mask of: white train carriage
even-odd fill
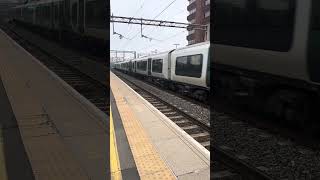
[[[72,42],[77,45],[82,46],[95,53],[95,54],[104,55],[105,51],[104,50],[107,41],[109,40],[108,31],[105,21],[107,13],[107,8],[104,8],[106,1],[102,0],[44,0],[40,1],[33,1],[16,7],[11,10],[14,14],[13,19],[29,27],[38,31],[39,33],[47,35],[53,35],[56,39],[68,41]]]
[[[136,68],[136,73],[139,74],[144,75],[148,75],[148,69],[152,68],[151,67],[150,65],[148,68],[148,61],[152,60],[150,58],[142,57],[144,58],[136,59],[135,62],[136,66],[135,70]]]
[[[121,71],[125,72],[129,72],[144,78],[148,77],[147,80],[157,84],[163,87],[166,87],[183,93],[193,97],[202,101],[207,100],[208,94],[210,87],[210,69],[209,52],[210,44],[211,43],[207,42],[197,44],[153,55],[132,60],[128,62],[123,62],[120,68]]]
[[[131,72],[136,73],[136,65],[137,67],[136,63],[137,63],[136,59],[132,59],[131,62]]]
[[[129,70],[129,61],[125,61],[127,62],[121,62],[120,65],[120,69],[125,72],[127,73]]]
[[[209,68],[208,64],[210,42],[201,43],[177,49],[171,53],[171,63],[169,76],[172,81],[188,84],[204,88],[209,88],[207,78],[208,80],[210,75],[209,72]]]
[[[216,0],[214,36],[214,49],[213,60],[215,77],[214,81],[218,88],[218,92],[229,97],[234,97],[245,94],[252,99],[252,103],[255,108],[259,106],[266,112],[272,114],[279,119],[285,120],[291,124],[295,123],[301,126],[312,122],[314,118],[307,118],[313,116],[310,112],[313,107],[318,107],[320,102],[320,73],[319,48],[320,41],[319,37],[320,21],[320,0],[287,0],[283,1],[275,0],[246,0],[235,2],[228,0]],[[315,110],[313,114],[317,114]]]
[[[169,75],[170,75],[168,71],[169,67],[169,62],[170,56],[172,51],[167,51],[169,52],[164,52],[159,54],[150,56],[151,60],[151,76],[157,78],[165,79],[169,79]]]

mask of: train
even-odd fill
[[[320,84],[320,35],[320,2],[316,0],[286,0],[282,1],[276,0],[216,0],[215,5],[213,35],[213,54],[212,62],[213,80],[216,86],[217,93],[234,101],[241,99],[257,109],[262,111],[280,121],[299,127],[309,127],[319,123],[315,121],[316,111],[319,106]]]
[[[205,102],[208,100],[210,88],[210,62],[209,58],[210,50],[210,42],[205,42],[174,49],[169,51],[138,58],[122,62],[114,63],[113,68],[117,70],[121,71],[130,75],[141,77],[162,87],[170,89],[198,100]]]
[[[40,33],[66,43],[69,42],[82,48],[91,50],[99,55],[105,56],[105,50],[106,52],[109,38],[109,29],[107,28],[108,6],[107,1],[101,0],[42,0],[40,1],[32,1],[15,7],[10,10],[11,21],[24,25]]]

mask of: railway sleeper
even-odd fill
[[[164,105],[160,106],[158,106],[162,104],[160,104],[158,105],[154,105],[156,108],[160,110],[161,109],[167,109],[169,107]]]
[[[180,123],[186,123],[190,121],[183,119],[179,119],[181,120],[173,120],[174,122],[180,124],[178,123],[182,124]],[[171,118],[171,120],[172,120],[172,119]]]
[[[169,118],[172,120],[176,119],[180,119],[184,117],[180,115],[176,115],[178,116],[170,116]],[[180,121],[184,121],[186,120],[182,120]]]
[[[182,121],[178,122],[180,121],[175,121],[175,123],[183,129],[186,130],[184,129],[198,128],[198,126],[194,125],[190,122],[189,121],[185,121],[181,122]]]
[[[163,114],[169,117],[171,116],[169,115],[174,115],[178,113],[174,111],[170,112],[163,112]]]
[[[163,109],[159,111],[164,112],[172,111],[172,109],[170,108],[166,108],[168,109]]]
[[[201,133],[204,131],[202,130],[197,126],[195,125],[191,125],[193,126],[181,127],[185,132],[187,132],[188,134],[192,134]]]
[[[197,133],[199,134],[195,134],[192,136],[190,137],[193,137],[196,141],[201,142],[209,142],[210,144],[210,136],[208,135],[201,135],[204,133]]]
[[[204,142],[200,142],[201,145],[205,147],[209,147],[210,145],[210,141],[202,141]]]

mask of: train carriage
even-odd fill
[[[219,90],[217,91],[230,97],[236,97],[245,95],[253,101],[254,106],[259,106],[267,112],[275,116],[292,124],[297,124],[302,127],[305,124],[311,124],[311,107],[315,107],[319,105],[320,85],[319,36],[320,18],[320,4],[319,0],[286,0],[282,1],[276,0],[217,0],[215,4],[214,51],[213,55],[215,82]]]
[[[144,58],[146,57],[138,59],[136,61],[136,73],[142,75],[148,75],[148,58]],[[149,66],[150,68],[150,65]]]
[[[176,50],[171,53],[171,72],[169,76],[172,81],[177,82],[188,84],[192,84],[192,85],[204,88],[208,88],[207,82],[206,80],[209,75],[208,70],[209,49],[210,45],[207,41],[206,43],[201,43],[194,45],[189,46],[182,48]]]
[[[151,60],[151,74],[150,74],[152,77],[164,79],[169,79],[169,73],[168,69],[169,65],[169,60],[171,51],[167,51],[169,52],[164,52],[159,54],[150,56]]]
[[[131,60],[127,62],[116,63],[115,69],[120,70],[125,73],[129,73],[136,76],[144,78],[163,87],[166,87],[183,93],[202,101],[207,101],[210,88],[209,80],[210,74],[209,52],[210,46],[210,42],[205,42],[161,53],[147,56]],[[123,68],[120,64],[128,64],[128,68]]]
[[[98,55],[105,55],[106,42],[109,40],[108,31],[106,23],[107,14],[107,6],[106,1],[102,0],[45,0],[41,1],[30,2],[26,4],[17,6],[11,10],[14,13],[13,20],[26,26],[40,33],[57,39],[62,41],[69,42],[76,47],[81,47]]]

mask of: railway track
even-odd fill
[[[207,149],[210,150],[210,127],[200,122],[196,119],[195,119],[186,113],[178,107],[172,105],[164,101],[158,97],[146,90],[142,88],[141,88],[128,79],[116,72],[115,73],[119,78],[119,75],[121,79],[134,90],[161,112],[165,115],[187,133],[203,146]]]
[[[228,149],[220,146],[213,144],[214,139],[210,142],[210,126],[203,123],[192,117],[182,109],[178,107],[168,103],[169,102],[164,101],[154,94],[140,87],[133,81],[128,78],[119,72],[113,72],[119,77],[133,89],[149,102],[161,112],[183,129],[189,134],[193,137],[201,144],[210,151],[213,152],[213,158],[211,162],[211,166],[213,167],[213,174],[212,178],[221,180],[224,179],[246,179],[252,180],[261,179],[273,179],[266,174],[266,173],[255,167],[249,164],[243,159],[239,156]],[[211,149],[209,148],[211,143]]]
[[[109,116],[109,89],[106,84],[104,84],[76,68],[71,65],[74,64],[80,63],[81,57],[73,56],[68,56],[64,58],[69,58],[67,62],[72,62],[67,64],[64,60],[48,52],[42,48],[40,44],[34,44],[13,31],[13,30],[5,26],[1,26],[4,31],[13,39],[20,45],[40,61],[63,80],[91,102],[98,108]]]
[[[187,99],[179,97],[174,94],[168,92],[159,87],[151,85],[148,83],[139,79],[117,71],[113,72],[118,75],[120,78],[124,78],[130,81],[134,84],[135,84],[139,87],[157,96],[162,100],[170,104],[172,105],[170,106],[178,107],[180,111],[182,111],[198,121],[204,125],[210,127],[210,111],[209,109],[189,101]]]
[[[263,180],[272,180],[273,178],[261,170],[251,165],[243,160],[244,156],[241,157],[236,155],[226,147],[213,145],[212,147],[213,159],[211,165],[213,170],[211,179],[228,180]]]
[[[162,91],[172,94],[177,97],[184,99],[187,101],[197,105],[198,106],[208,109],[210,108],[210,102],[208,101],[201,101],[191,97],[186,94],[181,93],[177,92],[165,87],[162,85],[156,82],[150,80],[146,80],[146,82],[143,78],[139,77],[134,77],[140,80],[142,80],[149,85],[154,87],[157,88],[161,88]]]

